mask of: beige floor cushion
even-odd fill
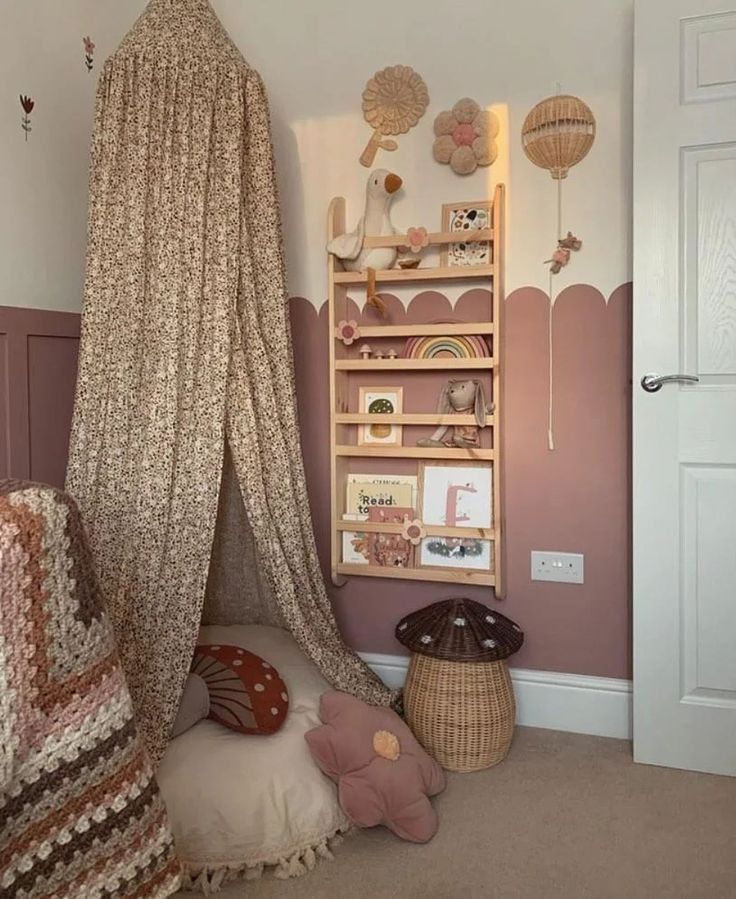
[[[237,875],[259,876],[265,866],[273,866],[277,877],[292,877],[311,869],[320,857],[330,858],[329,842],[350,825],[339,807],[335,785],[323,775],[313,760],[303,736],[306,731],[320,724],[318,713],[320,695],[330,688],[313,663],[304,655],[290,634],[282,629],[263,626],[209,626],[201,629],[200,642],[240,645],[274,665],[288,687],[290,711],[282,728],[274,735],[243,735],[210,720],[203,720],[171,742],[157,774],[173,831],[177,850],[190,876],[190,883],[206,892],[217,890],[223,881]]]

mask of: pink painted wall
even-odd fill
[[[595,288],[579,285],[564,290],[554,310],[555,356],[556,451],[546,450],[547,386],[547,298],[533,287],[516,290],[506,301],[505,454],[507,598],[498,606],[523,626],[528,640],[514,663],[524,667],[617,677],[630,675],[629,497],[630,417],[630,284],[619,287],[607,303]],[[79,315],[0,307],[0,476],[26,477],[63,485],[76,375]],[[325,573],[329,566],[329,508],[327,308],[317,311],[310,302],[296,297],[291,304],[294,353],[304,456],[318,548]],[[396,621],[407,612],[454,593],[447,585],[351,577],[344,588],[329,590],[345,639],[358,650],[392,654],[404,651],[392,636]],[[585,585],[532,583],[529,573],[531,548],[585,553]],[[487,300],[482,291],[469,291],[452,310],[443,296],[425,291],[408,310],[411,319],[421,306],[422,318],[477,317],[477,305]],[[415,377],[406,399],[406,410],[433,409],[443,377],[434,374]],[[494,605],[491,590],[466,588],[465,594]],[[390,304],[396,321],[405,313],[398,302]],[[396,461],[381,460],[384,469],[396,468]],[[355,471],[366,463],[354,462]],[[414,439],[407,428],[406,441]]]
[[[80,318],[79,314],[0,306],[0,478],[11,477],[35,480],[62,487],[64,482],[77,370]]]
[[[507,598],[498,606],[523,626],[528,640],[514,661],[517,666],[616,677],[630,676],[630,540],[629,523],[630,393],[630,284],[619,287],[607,302],[594,287],[578,285],[565,289],[556,301],[554,312],[555,402],[555,452],[547,450],[547,296],[534,288],[517,289],[506,301],[505,459]],[[326,305],[318,312],[306,299],[292,299],[293,339],[303,445],[315,529],[323,570],[328,571],[329,535],[328,381]],[[361,651],[395,654],[404,651],[392,635],[396,622],[407,612],[454,593],[447,585],[351,577],[344,588],[329,588],[339,622],[347,641]],[[585,553],[585,585],[568,585],[531,582],[529,552],[534,549]],[[421,294],[409,307],[408,318],[466,317],[483,292],[473,291],[461,298],[454,311],[441,295]],[[442,378],[433,376],[420,379],[427,386],[422,408],[432,410]],[[464,594],[489,604],[496,603],[491,590],[464,588]],[[418,398],[416,385],[411,391],[413,405]],[[383,464],[397,470],[396,461]]]

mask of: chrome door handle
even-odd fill
[[[691,375],[681,374],[675,374],[660,376],[655,373],[648,373],[643,376],[640,383],[643,390],[649,393],[654,393],[660,390],[664,383],[671,382],[699,383],[699,377]]]

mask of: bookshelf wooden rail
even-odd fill
[[[488,313],[477,316],[482,320],[446,323],[391,322],[360,325],[360,341],[348,348],[334,336],[338,321],[351,318],[348,290],[368,284],[367,272],[346,272],[337,258],[328,255],[329,316],[331,531],[331,575],[334,584],[341,587],[349,576],[375,577],[493,587],[498,598],[504,596],[504,541],[502,453],[503,421],[503,246],[504,190],[501,184],[494,191],[490,229],[463,232],[439,231],[428,234],[429,247],[457,242],[488,241],[492,249],[490,265],[376,270],[376,283],[448,285],[460,281],[472,281],[489,290]],[[480,539],[491,543],[492,570],[440,565],[421,565],[422,555],[418,547],[414,567],[391,567],[342,561],[344,533],[400,534],[404,525],[398,522],[382,523],[345,519],[348,473],[377,466],[376,475],[387,473],[385,460],[400,459],[403,473],[414,463],[418,475],[421,462],[447,464],[480,461],[491,464],[493,485],[492,528],[424,526],[427,538]],[[427,437],[437,425],[459,426],[476,424],[473,414],[450,415],[433,412],[399,412],[379,415],[355,410],[356,387],[370,385],[371,373],[394,373],[397,385],[433,372],[452,376],[491,379],[494,410],[487,423],[492,433],[492,448],[428,447],[377,444],[357,445],[358,429],[377,423],[427,428]],[[367,339],[464,336],[484,336],[492,342],[492,355],[480,358],[359,358],[359,344]],[[346,232],[345,200],[339,196],[331,202],[328,215],[328,241]],[[365,248],[409,246],[408,234],[365,238]],[[433,386],[425,409],[436,403]]]

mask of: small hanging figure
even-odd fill
[[[550,264],[550,270],[552,274],[557,274],[569,263],[571,251],[579,251],[582,246],[582,241],[568,231],[567,236],[558,240],[558,246],[550,259],[545,260],[545,264]]]

